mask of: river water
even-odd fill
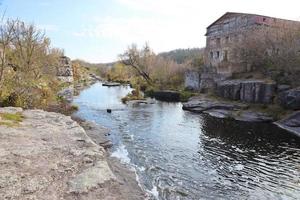
[[[140,183],[144,190],[152,194],[155,199],[268,199],[272,200],[281,199],[300,199],[300,139],[270,124],[246,123],[239,123],[234,121],[214,118],[204,115],[195,114],[187,111],[182,111],[182,103],[169,103],[157,101],[153,104],[141,105],[125,105],[121,103],[120,99],[132,90],[127,86],[113,87],[103,87],[101,83],[96,83],[81,93],[73,102],[79,106],[78,115],[84,119],[91,120],[111,129],[110,137],[115,147],[111,148],[112,156],[118,157],[124,162],[133,166],[136,171]],[[106,112],[107,107],[113,110],[111,114]]]

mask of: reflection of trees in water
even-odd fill
[[[271,124],[259,123],[253,123],[237,122],[232,120],[222,119],[218,119],[208,116],[203,117],[202,132],[204,135],[200,137],[201,145],[201,151],[199,151],[200,156],[210,161],[214,165],[220,166],[226,164],[230,165],[239,162],[257,162],[256,158],[267,156],[268,159],[279,159],[279,157],[289,160],[291,160],[300,155],[296,152],[300,147],[300,139]]]
[[[286,159],[293,159],[295,151],[300,148],[300,139],[271,124],[259,123],[252,123],[238,122],[226,119],[218,119],[208,116],[203,116],[202,129],[203,136],[200,136],[200,148],[199,155],[211,162],[214,165],[221,165],[225,163],[232,164],[232,162],[243,161],[247,162],[252,161],[256,162],[255,159],[260,156],[268,156],[269,159],[278,159],[278,156],[287,157]]]
[[[234,146],[238,145],[246,149],[248,148],[253,149],[264,149],[268,152],[276,151],[278,145],[300,146],[300,140],[295,136],[279,128],[272,124],[262,123],[258,123],[238,122],[233,120],[223,119],[219,119],[208,116],[204,116],[203,121],[202,130],[205,135],[211,138],[218,138],[222,141],[226,143],[226,145]]]
[[[232,189],[237,186],[248,189],[253,189],[262,188],[263,191],[270,190],[272,194],[278,193],[272,188],[279,184],[284,188],[295,188],[294,182],[297,178],[295,174],[299,165],[299,156],[300,142],[299,138],[288,133],[271,124],[257,123],[242,123],[230,120],[218,119],[208,116],[203,117],[202,131],[203,135],[200,136],[200,147],[199,156],[208,163],[209,167],[215,170],[220,177],[221,186],[223,181],[226,186],[226,181],[230,181]],[[286,181],[287,176],[290,181]]]

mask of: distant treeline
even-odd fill
[[[168,52],[164,52],[157,55],[166,58],[168,58],[174,61],[179,64],[182,64],[192,60],[196,58],[198,58],[202,57],[204,52],[204,48],[192,48],[188,49],[176,49]]]

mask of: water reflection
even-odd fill
[[[206,116],[199,115],[183,111],[180,103],[167,103],[159,102],[155,104],[126,106],[119,100],[131,90],[127,87],[116,87],[112,88],[102,87],[100,83],[95,85],[83,92],[75,101],[80,107],[78,115],[89,120],[93,120],[111,129],[111,138],[114,144],[113,152],[121,158],[126,157],[136,168],[140,181],[144,188],[154,194],[158,191],[160,199],[297,199],[300,195],[300,143],[299,139],[269,124],[259,124],[239,123],[228,120],[221,120]],[[113,108],[112,114],[106,113],[106,108]]]
[[[201,149],[198,154],[205,159],[209,160],[216,171],[220,176],[225,185],[233,186],[239,190],[250,191],[244,196],[251,199],[297,199],[300,195],[300,187],[299,183],[300,171],[300,151],[299,138],[288,134],[284,131],[272,125],[261,123],[257,124],[249,123],[237,123],[230,120],[216,119],[206,116],[203,121],[202,128],[203,134],[201,140]]]

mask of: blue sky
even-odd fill
[[[47,35],[51,38],[53,46],[65,49],[66,55],[74,59],[77,58],[92,62],[108,62],[116,60],[118,55],[124,51],[129,44],[134,43],[142,45],[147,41],[155,52],[167,51],[178,48],[184,48],[201,47],[205,46],[205,39],[204,35],[207,26],[227,11],[254,13],[295,20],[300,20],[300,14],[299,12],[300,4],[299,0],[272,1],[270,0],[215,0],[211,1],[191,0],[2,0],[1,11],[6,10],[6,17],[14,18],[18,18],[29,23],[33,23],[40,28],[45,30]]]

